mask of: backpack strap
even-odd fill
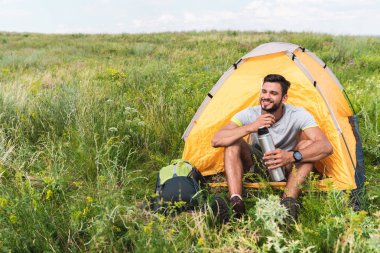
[[[150,208],[155,212],[159,210],[161,206],[160,205],[161,199],[160,194],[162,190],[162,185],[160,183],[160,175],[157,176],[156,185],[156,190],[155,195],[157,196],[151,197],[150,202]]]
[[[194,186],[194,187],[197,193],[200,189],[199,184],[199,182],[197,182],[195,178],[193,176],[189,177],[192,179]]]
[[[177,163],[173,164],[173,177],[177,177],[178,176],[176,172],[177,168]]]

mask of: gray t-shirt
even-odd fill
[[[296,146],[297,138],[298,134],[303,130],[309,128],[318,126],[312,115],[303,108],[290,105],[286,104],[283,108],[284,108],[284,113],[281,119],[269,128],[269,131],[273,139],[276,148],[287,150],[292,150]],[[257,106],[253,107],[249,107],[239,112],[232,117],[231,121],[235,123],[240,126],[246,125],[251,123],[255,121],[261,114],[261,106]],[[252,145],[258,144],[258,138],[257,133],[252,133],[251,137],[253,141]]]

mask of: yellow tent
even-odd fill
[[[263,77],[273,73],[282,75],[291,82],[287,103],[297,106],[303,107],[312,114],[332,144],[334,153],[316,164],[316,168],[327,177],[318,184],[321,189],[331,185],[337,189],[355,189],[358,182],[355,182],[355,172],[358,166],[356,156],[358,135],[355,139],[355,131],[349,121],[353,114],[343,94],[343,88],[330,69],[317,56],[306,49],[293,44],[276,42],[261,45],[237,61],[219,80],[208,94],[191,121],[184,134],[185,146],[182,157],[195,165],[205,176],[222,172],[224,168],[224,149],[211,147],[211,140],[213,136],[220,128],[228,123],[233,115],[244,108],[259,104],[259,95]],[[253,183],[245,186],[258,187],[261,185]],[[271,183],[275,186],[284,186],[285,183]],[[364,165],[361,169],[364,176]],[[359,153],[363,152],[360,145]]]

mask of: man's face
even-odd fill
[[[277,111],[287,99],[287,95],[283,96],[282,95],[282,91],[280,83],[274,82],[265,82],[262,87],[261,92],[260,99],[260,103],[262,110],[267,111],[265,112],[273,113]]]

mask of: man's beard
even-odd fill
[[[280,102],[276,104],[276,102],[275,104],[274,102],[272,107],[268,109],[263,109],[265,108],[261,105],[262,110],[268,112],[268,113],[272,113],[276,112],[279,107],[280,107],[281,101]]]

